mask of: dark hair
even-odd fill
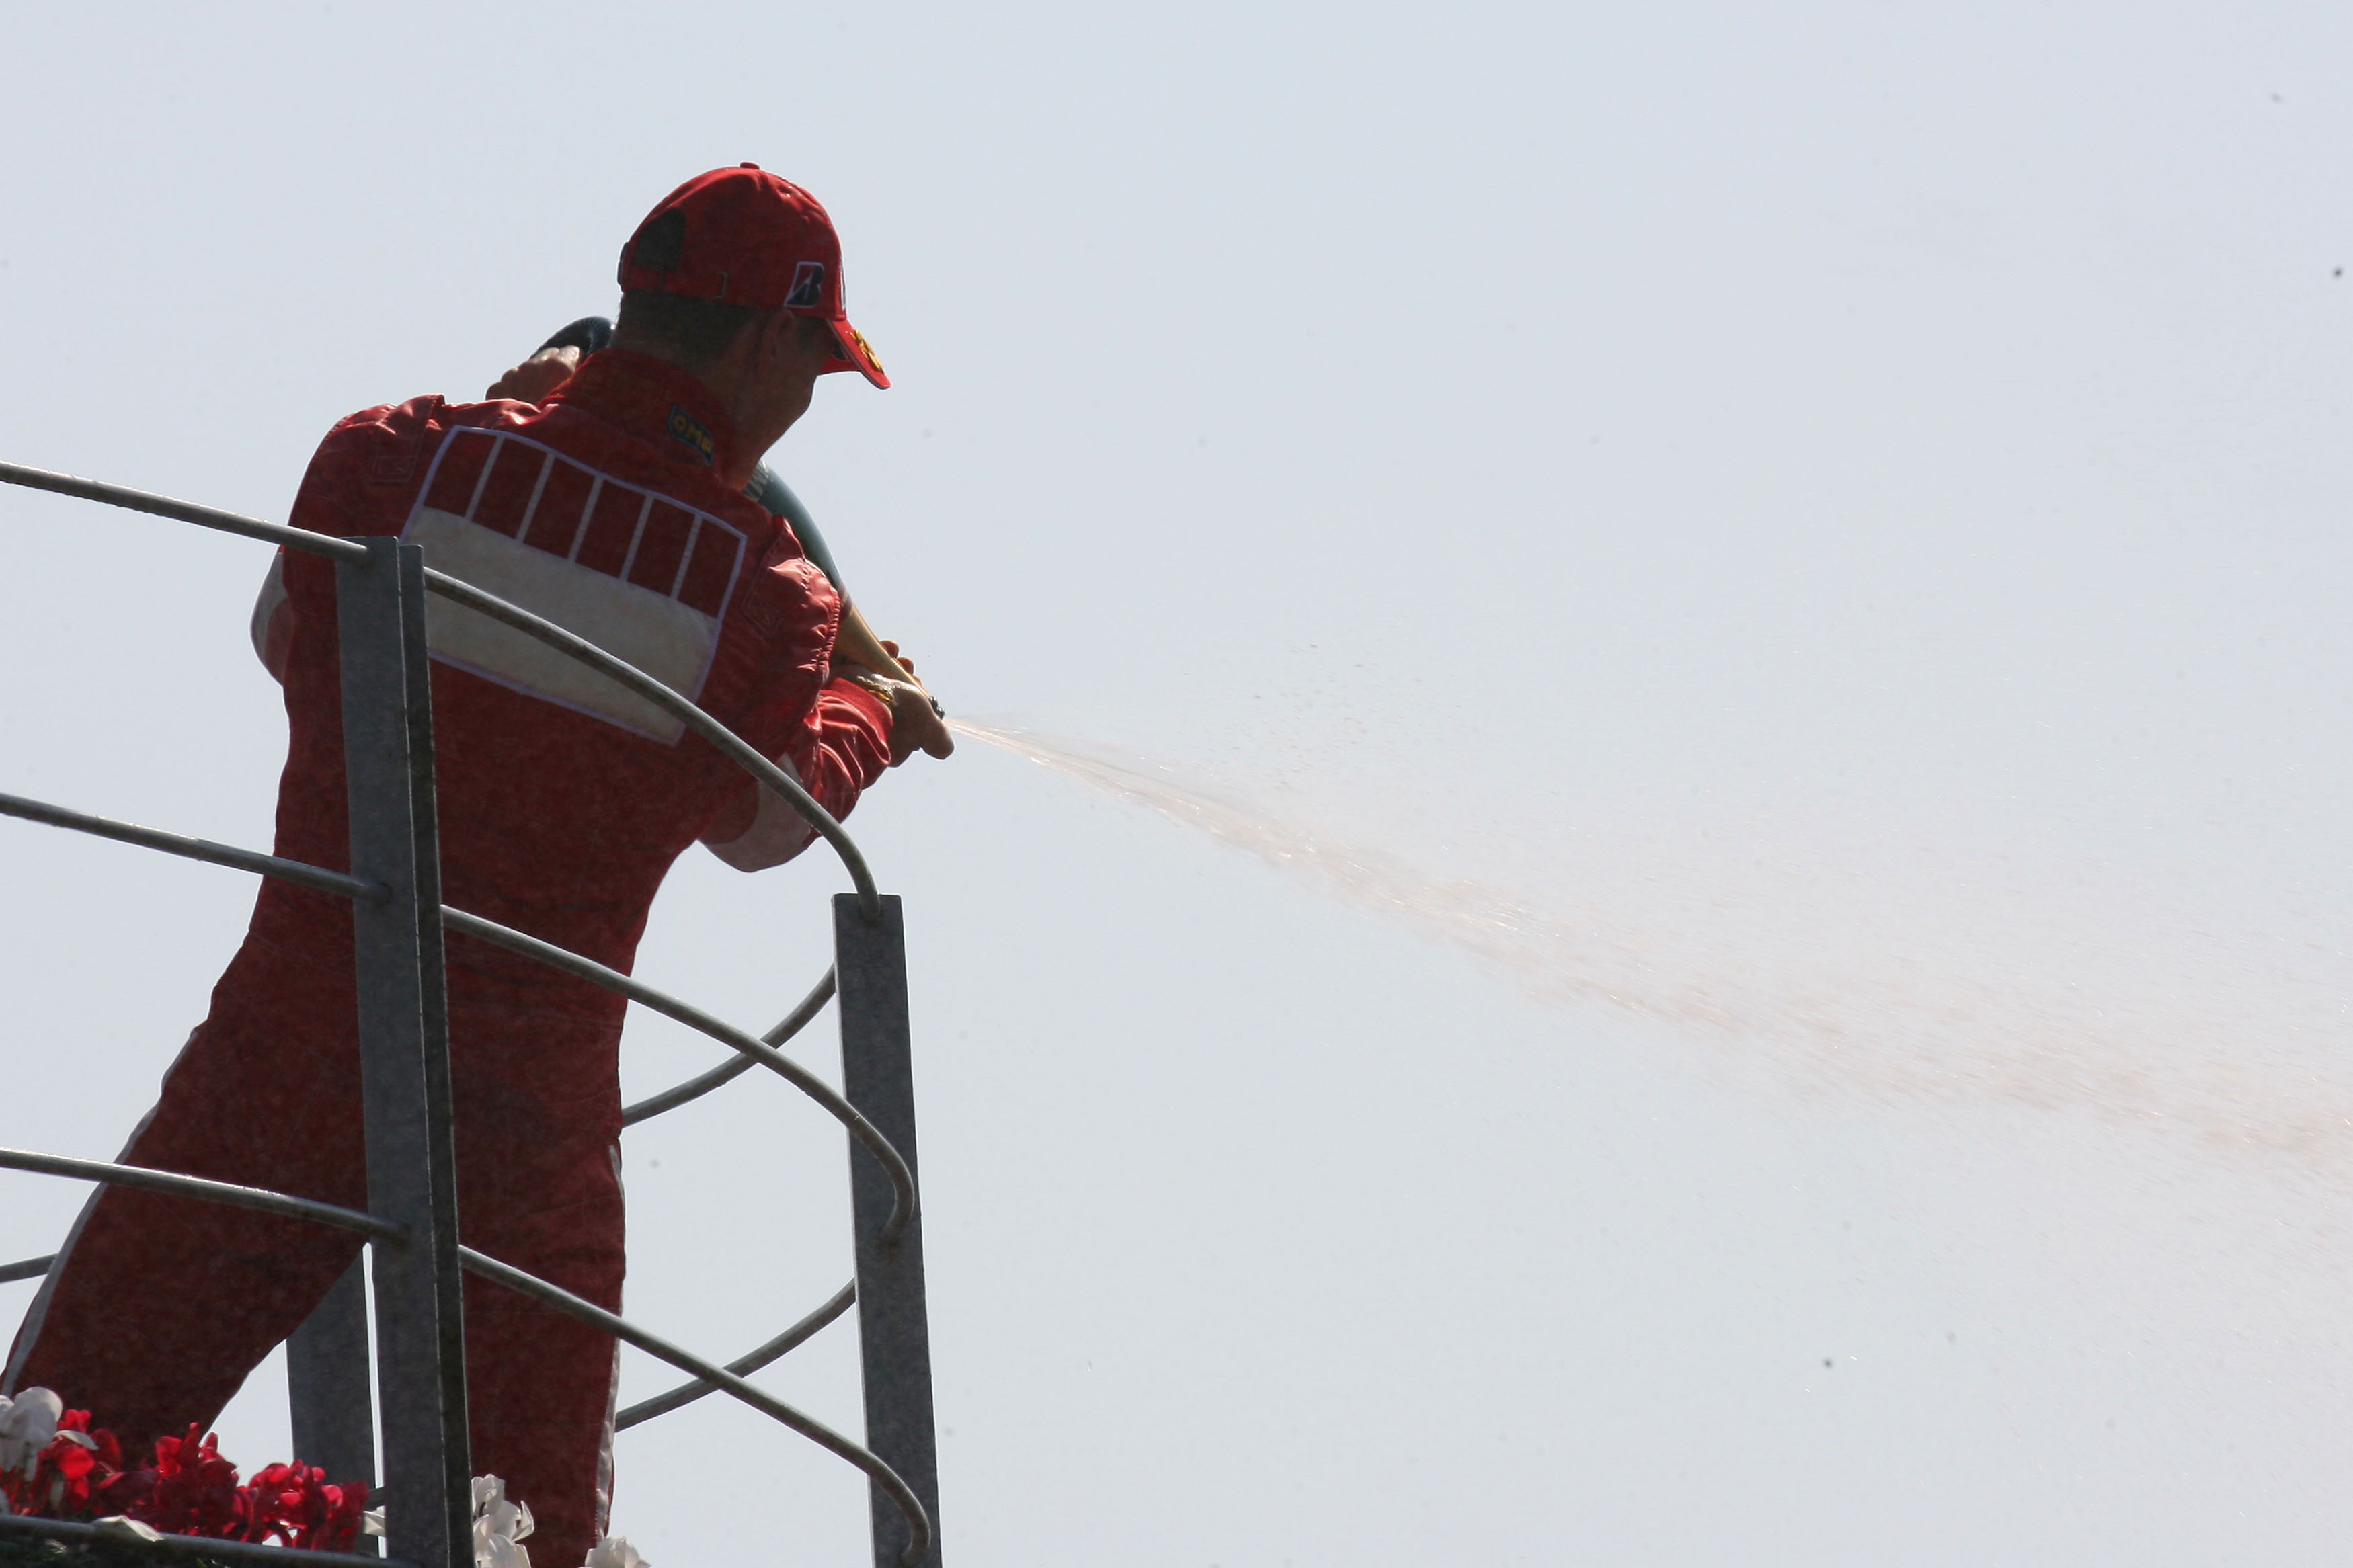
[[[756,308],[633,289],[622,295],[615,334],[617,346],[661,351],[688,369],[706,365],[723,353],[746,323],[760,312]]]
[[[766,312],[756,307],[738,306],[641,290],[624,292],[610,341],[615,346],[659,354],[690,370],[699,370],[719,358],[747,321]],[[796,328],[805,346],[819,342],[838,345],[831,323],[813,317],[797,316]]]

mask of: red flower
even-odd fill
[[[70,1410],[60,1415],[57,1434],[38,1456],[31,1474],[5,1489],[11,1510],[67,1517],[87,1510],[93,1489],[111,1473],[103,1464],[104,1455],[120,1455],[111,1433],[102,1431],[93,1438],[89,1430],[89,1411]]]
[[[252,1497],[252,1528],[248,1539],[261,1540],[273,1534],[284,1544],[309,1549],[347,1551],[356,1537],[368,1493],[366,1483],[329,1484],[320,1468],[274,1464],[259,1472],[245,1490]]]
[[[237,1467],[218,1452],[218,1438],[192,1425],[185,1436],[157,1439],[153,1466],[123,1471],[120,1444],[111,1430],[90,1430],[88,1411],[67,1411],[58,1417],[57,1436],[42,1450],[28,1475],[11,1475],[1,1486],[11,1512],[65,1519],[120,1514],[165,1532],[250,1542],[270,1541],[311,1550],[349,1551],[357,1540],[370,1489],[365,1482],[329,1483],[321,1468],[291,1464],[270,1464],[240,1487]]]
[[[237,1468],[218,1453],[216,1434],[199,1436],[201,1426],[191,1425],[185,1437],[160,1437],[155,1444],[154,1482],[141,1510],[130,1516],[166,1532],[209,1536],[220,1539],[252,1539],[247,1532],[252,1518],[251,1498],[238,1488]]]

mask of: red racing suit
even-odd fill
[[[541,408],[508,402],[453,406],[434,396],[353,415],[327,436],[302,481],[291,521],[338,536],[399,534],[426,544],[427,562],[565,624],[686,693],[765,754],[783,761],[839,816],[890,763],[890,714],[878,700],[828,671],[840,601],[785,524],[723,484],[733,428],[707,389],[660,361],[607,350]],[[436,600],[430,612],[443,886],[448,902],[628,972],[651,900],[672,861],[701,837],[720,845],[754,837],[755,791],[739,768],[639,699],[495,624]],[[344,1232],[158,1194],[103,1188],[85,1211],[18,1333],[6,1386],[50,1385],[142,1455],[153,1437],[212,1421],[254,1365],[291,1331],[356,1255]],[[468,1244],[617,1310],[624,1272],[617,1060],[623,999],[502,950],[452,933],[447,952],[461,1229]],[[365,1207],[350,908],[341,899],[265,880],[248,931],[123,1160]],[[473,1463],[535,1510],[534,1555],[557,1568],[579,1563],[606,1525],[616,1345],[598,1331],[470,1277],[465,1303]],[[277,811],[276,853],[333,868],[349,865],[332,563],[299,552],[280,558],[287,605],[280,616],[290,746]]]

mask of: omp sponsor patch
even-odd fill
[[[427,563],[554,622],[693,700],[699,698],[747,548],[744,535],[730,524],[658,492],[617,480],[512,432],[459,428],[446,437],[401,537],[425,547]],[[436,596],[428,599],[427,631],[433,656],[506,686],[667,742],[678,740],[683,725],[644,698],[513,628]]]
[[[695,451],[707,468],[715,461],[715,440],[709,429],[681,405],[673,404],[668,417],[667,427],[672,437]]]

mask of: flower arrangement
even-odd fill
[[[218,1453],[217,1436],[192,1426],[185,1436],[158,1438],[152,1465],[129,1470],[112,1431],[90,1426],[90,1411],[66,1409],[53,1390],[37,1387],[0,1400],[0,1513],[95,1522],[128,1541],[166,1533],[349,1552],[361,1533],[383,1534],[383,1510],[368,1510],[366,1482],[329,1483],[321,1468],[290,1464],[269,1464],[241,1485],[237,1467]],[[529,1552],[521,1543],[534,1529],[528,1505],[507,1500],[502,1479],[479,1476],[472,1488],[473,1542],[477,1568],[531,1568]],[[583,1568],[651,1568],[624,1537],[606,1537],[591,1549]]]
[[[218,1452],[217,1437],[192,1426],[184,1436],[157,1438],[151,1464],[129,1468],[112,1431],[90,1427],[89,1411],[66,1409],[53,1391],[37,1387],[0,1405],[0,1498],[11,1513],[62,1520],[118,1519],[158,1532],[348,1552],[358,1536],[369,1490],[365,1482],[330,1483],[319,1468],[273,1463],[241,1484],[237,1468]]]

